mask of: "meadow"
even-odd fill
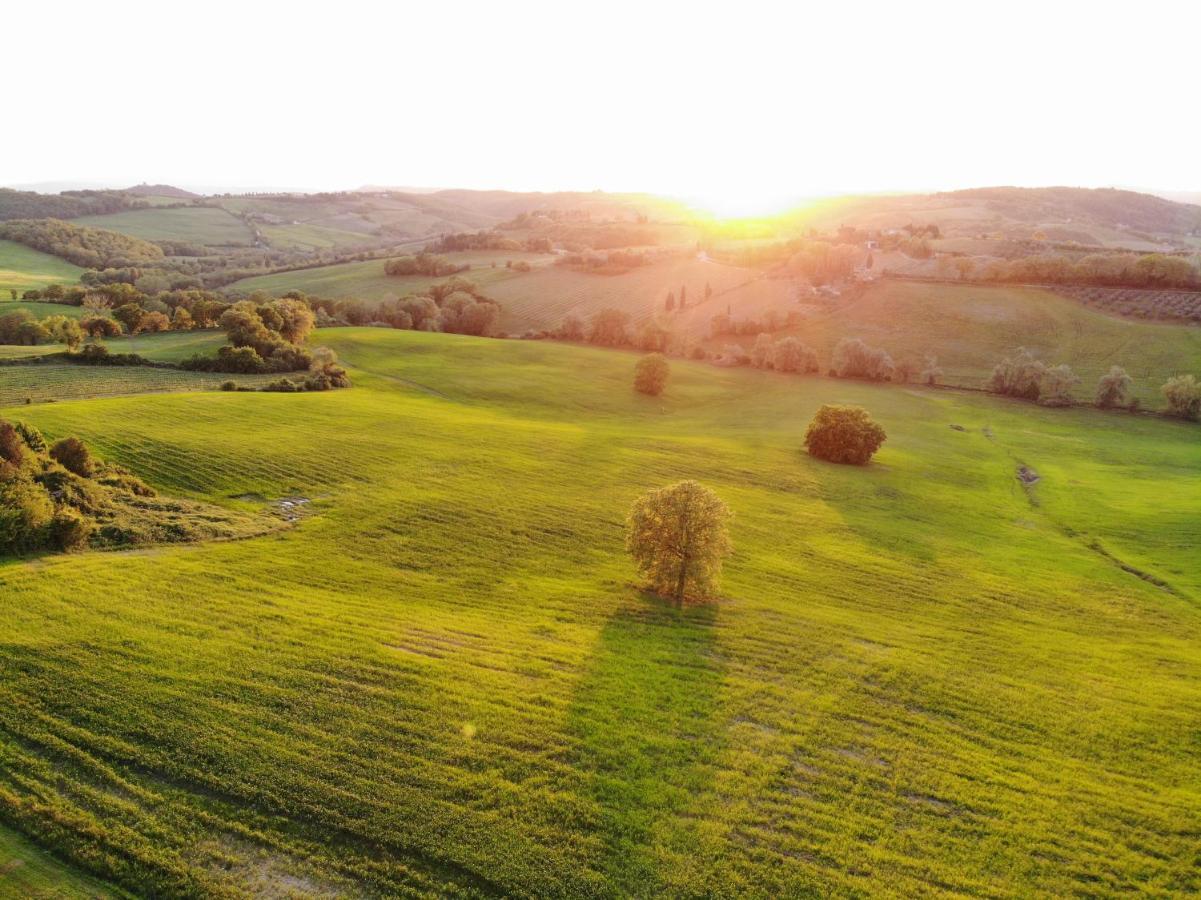
[[[58,258],[7,240],[0,240],[0,299],[8,300],[10,290],[15,289],[18,293],[31,289],[41,288],[54,283],[70,284],[78,281],[83,269]]]
[[[104,215],[88,216],[72,220],[75,224],[119,232],[147,240],[168,240],[190,242],[212,247],[231,246],[252,246],[253,234],[241,220],[226,210],[216,207],[175,207],[132,210]]]
[[[289,495],[312,499],[312,513],[284,533],[243,541],[1,562],[0,817],[75,867],[144,895],[236,895],[265,891],[390,896],[824,896],[1189,894],[1201,890],[1196,838],[1201,831],[1201,571],[1193,552],[1201,536],[1198,426],[1091,410],[1050,410],[988,396],[676,363],[666,394],[652,400],[630,390],[633,353],[375,329],[335,329],[320,334],[353,367],[354,389],[302,395],[202,393],[70,401],[0,412],[35,424],[53,438],[75,433],[167,494],[247,508]],[[724,497],[736,516],[721,602],[676,611],[640,591],[622,548],[624,514],[640,492],[691,476]],[[826,401],[866,405],[890,435],[872,466],[851,469],[817,462],[798,450],[806,421]],[[1014,477],[1020,464],[1041,474],[1031,486]]]

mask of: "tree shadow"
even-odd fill
[[[721,729],[715,721],[722,678],[720,662],[714,650],[717,606],[707,605],[678,609],[647,593],[629,597],[604,626],[589,665],[574,696],[567,727],[578,740],[574,765],[588,778],[591,795],[599,808],[594,830],[603,850],[595,864],[619,895],[656,895],[667,889],[660,866],[664,856],[678,857],[695,849],[690,818],[680,815],[701,795],[712,789],[711,770],[720,750]]]

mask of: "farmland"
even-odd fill
[[[420,276],[394,277],[384,274],[385,260],[378,259],[304,269],[242,279],[230,285],[230,290],[245,293],[264,291],[274,297],[292,290],[299,290],[314,296],[334,298],[351,298],[375,301],[419,291],[447,279]],[[482,286],[490,295],[496,284],[505,280],[524,278],[523,274],[504,267],[507,260],[525,260],[532,265],[547,266],[551,260],[548,256],[514,251],[468,251],[459,253],[442,254],[452,262],[473,267],[460,274]]]
[[[145,367],[96,367],[50,361],[36,364],[0,367],[0,406],[12,406],[30,401],[36,403],[74,399],[158,392],[203,391],[217,390],[223,382],[232,378],[238,383],[250,386],[265,383],[270,380],[269,376],[227,375]]]
[[[30,289],[41,288],[53,283],[67,284],[77,282],[83,270],[58,258],[7,240],[0,240],[0,299],[7,300],[11,289],[21,292]]]
[[[1194,371],[1201,359],[1201,329],[1186,326],[1126,321],[1094,311],[1072,300],[1041,289],[904,282],[887,280],[871,286],[859,298],[842,300],[788,331],[816,348],[823,363],[828,363],[836,343],[845,337],[858,337],[889,352],[897,360],[935,354],[949,384],[983,386],[996,362],[1020,347],[1030,348],[1049,364],[1068,363],[1081,379],[1078,396],[1091,396],[1098,378],[1113,364],[1124,366],[1135,380],[1134,394],[1157,405],[1160,385],[1171,375]],[[712,342],[717,347],[734,339],[724,338]],[[754,336],[740,339],[748,345]]]
[[[712,896],[1185,894],[1201,890],[1194,839],[1201,826],[1201,780],[1195,724],[1201,714],[1201,578],[1197,425],[1085,410],[1052,410],[981,396],[675,363],[667,393],[652,400],[629,390],[633,354],[369,328],[321,332],[353,368],[353,390],[303,395],[197,393],[63,402],[5,411],[56,437],[74,433],[172,495],[236,505],[296,494],[313,499],[314,513],[289,531],[255,540],[0,563],[5,646],[0,656],[0,816],[78,867],[147,895],[259,892],[281,884],[303,893],[469,896]],[[690,476],[715,489],[736,513],[722,601],[677,611],[638,591],[622,547],[622,516],[640,491]],[[804,424],[824,402],[861,403],[887,428],[889,442],[866,470],[821,464],[797,452]],[[1013,474],[1022,463],[1042,477],[1025,487]]]
[[[105,215],[89,216],[73,220],[75,224],[119,232],[146,240],[168,240],[190,242],[211,247],[234,246],[249,246],[253,244],[253,235],[243,222],[227,211],[216,207],[179,207],[133,210]]]

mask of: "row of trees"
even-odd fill
[[[0,344],[27,346],[33,346],[50,343],[60,343],[74,350],[84,341],[86,334],[78,320],[61,315],[54,315],[38,320],[29,310],[21,309],[0,316]]]
[[[980,267],[968,257],[942,257],[939,261],[939,272],[945,276],[955,273],[960,280],[970,279],[1011,283],[1038,283],[1148,289],[1201,289],[1201,268],[1195,259],[1165,254],[1097,253],[1075,258],[1059,254],[1043,253],[1007,260],[992,260]]]
[[[423,251],[415,255],[396,257],[385,262],[385,273],[390,276],[415,276],[440,277],[449,276],[466,270],[470,267],[465,264],[452,262],[445,257]]]

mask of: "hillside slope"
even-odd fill
[[[677,363],[665,396],[650,400],[631,391],[632,353],[363,328],[322,333],[354,367],[355,388],[327,394],[208,394],[68,402],[11,411],[55,437],[74,433],[171,493],[239,506],[286,496],[312,498],[314,513],[286,534],[248,541],[1,563],[0,814],[68,859],[148,895],[254,893],[276,884],[304,893],[463,896],[712,896],[1189,894],[1201,890],[1194,837],[1201,828],[1201,768],[1194,728],[1201,715],[1201,574],[1196,561],[1201,455],[1196,426],[1085,411],[1047,410],[993,399]],[[736,515],[721,603],[678,612],[639,592],[622,546],[623,515],[640,492],[688,476],[721,494]],[[889,441],[868,469],[823,465],[798,452],[805,421],[826,401],[865,404],[887,429]],[[1036,468],[1043,480],[1026,488],[1013,476],[1018,463]]]

